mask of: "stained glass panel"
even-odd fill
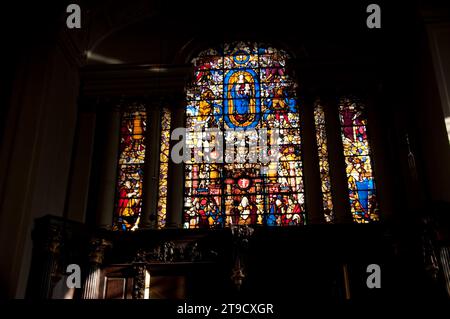
[[[195,67],[193,83],[186,89],[186,126],[188,130],[186,145],[191,148],[192,160],[185,164],[185,175],[184,228],[224,227],[239,224],[267,225],[274,226],[301,225],[306,223],[304,201],[304,190],[301,157],[301,138],[300,109],[296,96],[296,85],[289,76],[284,68],[289,57],[286,52],[267,46],[255,43],[235,42],[204,51],[192,61]],[[206,144],[201,140],[204,135],[200,130],[205,128],[216,128],[226,132],[222,135],[224,151],[223,161],[216,163],[206,162],[200,151],[193,149]],[[266,128],[269,136],[275,128],[279,134],[276,139],[269,139],[267,145],[256,147],[256,154],[271,155],[270,146],[277,145],[278,155],[269,162],[252,161],[252,155],[245,150],[258,137],[244,134],[253,128],[259,132]],[[200,156],[196,160],[194,155]]]
[[[333,223],[335,219],[335,214],[334,214],[331,190],[331,184],[329,159],[327,143],[325,113],[322,104],[318,101],[316,101],[314,109],[314,115],[316,135],[316,141],[318,149],[318,154],[319,164],[321,183],[322,201],[322,205],[324,210],[324,218],[327,223]]]
[[[142,205],[143,168],[146,150],[145,137],[147,118],[144,106],[134,106],[127,109],[127,111],[123,112],[121,118],[121,128],[119,152],[117,185],[116,194],[116,201],[113,225],[113,230],[122,230],[124,231],[137,229],[141,213]]]
[[[157,210],[158,214],[157,219],[157,227],[161,228],[165,227],[166,221],[167,199],[167,183],[169,160],[170,127],[171,123],[171,115],[170,110],[165,108],[162,110],[161,123],[161,134],[160,155],[159,170],[158,201],[158,206]]]
[[[339,114],[341,126],[341,135],[344,148],[346,171],[348,182],[350,206],[354,221],[358,223],[366,223],[379,220],[379,213],[377,205],[376,190],[372,167],[370,148],[366,130],[367,119],[365,109],[365,105],[355,98],[345,97],[340,99],[339,108]]]

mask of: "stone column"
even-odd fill
[[[106,249],[112,246],[111,242],[104,239],[93,238],[90,243],[91,247],[91,251],[89,255],[89,261],[88,268],[83,286],[82,299],[99,299],[100,297],[99,293],[101,278],[101,266],[103,262]]]
[[[307,217],[307,223],[314,224],[325,223],[322,205],[320,173],[318,153],[316,145],[316,133],[314,123],[314,99],[308,99],[303,107],[301,107],[302,130],[302,152],[303,156],[302,160],[303,164],[304,183]]]
[[[175,228],[182,227],[183,202],[184,182],[184,163],[175,164],[170,158],[169,162],[168,183],[167,214],[166,228]],[[185,112],[182,100],[179,101],[174,109],[173,107],[172,121],[171,126],[172,130],[181,127],[185,127]],[[170,151],[174,145],[180,141],[171,140],[170,145]]]
[[[158,203],[159,165],[161,137],[161,125],[160,121],[161,117],[160,110],[160,105],[155,103],[148,108],[148,119],[146,139],[146,159],[144,167],[143,201],[142,216],[141,214],[139,229],[155,229],[157,226],[157,209]]]
[[[96,213],[96,225],[103,228],[109,228],[112,224],[113,219],[115,194],[116,190],[117,164],[120,136],[120,112],[118,108],[114,108],[114,109],[106,113],[106,117],[104,120],[107,122],[105,126],[106,131],[105,134],[104,147],[102,151],[102,156],[100,156],[101,165],[99,165],[100,169],[98,199]]]
[[[322,99],[324,103],[324,110],[327,123],[326,128],[330,167],[330,175],[332,188],[333,204],[336,223],[352,223],[352,216],[350,210],[349,198],[347,180],[345,162],[341,137],[341,131],[338,113],[338,98],[334,97],[332,98],[326,98]]]
[[[394,205],[394,198],[396,194],[394,178],[399,172],[389,160],[391,157],[389,153],[392,151],[394,140],[391,131],[386,129],[386,127],[392,127],[393,119],[382,115],[389,114],[390,110],[393,106],[391,105],[392,101],[383,101],[375,92],[366,100],[367,112],[367,128],[369,139],[374,178],[376,187],[377,200],[379,207],[380,220],[387,221],[393,217],[392,213],[396,211]],[[412,155],[414,159],[415,154],[407,152],[409,145],[407,145],[406,135],[401,142],[405,147],[398,147],[400,159],[406,161],[411,160]],[[417,178],[417,172],[415,167],[411,167],[413,170],[413,179],[409,185],[413,187],[417,190],[416,199],[420,201],[420,192]],[[397,129],[403,130],[401,127],[397,126]]]

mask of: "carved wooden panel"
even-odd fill
[[[150,293],[149,295],[150,299],[186,299],[186,276],[173,275],[175,276],[151,276],[150,283]]]
[[[103,294],[101,295],[103,299],[132,299],[133,279],[129,267],[115,266],[111,266],[113,267],[108,267],[103,270],[102,290]]]
[[[104,299],[126,299],[126,286],[127,280],[126,278],[114,277],[106,277],[105,280],[105,286]]]

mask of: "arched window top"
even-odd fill
[[[217,70],[240,69],[264,69],[265,72],[267,68],[285,68],[287,62],[291,57],[284,49],[277,49],[270,45],[256,43],[254,42],[240,42],[226,43],[212,48],[201,51],[191,62],[195,67],[196,71],[205,70]],[[284,81],[288,81],[287,77],[274,78],[270,77],[270,73],[267,73],[267,78],[261,78],[261,82]],[[194,81],[199,80],[196,77]]]
[[[261,43],[255,42],[237,41],[235,42],[222,43],[213,47],[204,50],[200,52],[190,61],[197,65],[204,57],[219,56],[231,56],[252,55],[273,56],[277,58],[281,62],[289,59],[290,57],[286,50],[280,49],[268,44]],[[264,62],[263,64],[260,66],[264,66]],[[259,66],[254,64],[253,66]]]

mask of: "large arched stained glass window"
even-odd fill
[[[185,165],[184,228],[205,228],[247,224],[277,226],[300,225],[305,223],[304,195],[301,152],[301,133],[299,109],[295,93],[296,85],[286,73],[287,53],[268,46],[251,43],[238,42],[203,51],[194,61],[195,71],[193,83],[187,89],[186,123],[187,131],[187,145],[191,150],[192,157]],[[268,147],[276,145],[278,150],[276,159],[269,162],[253,162],[247,159],[237,163],[229,160],[226,154],[223,162],[210,163],[195,147],[201,145],[208,148],[214,148],[218,141],[204,141],[198,129],[214,128],[224,133],[221,137],[226,153],[231,145],[237,157],[246,157],[245,146],[251,144],[257,134],[265,129],[269,132]],[[271,134],[275,129],[279,134],[276,139]]]

